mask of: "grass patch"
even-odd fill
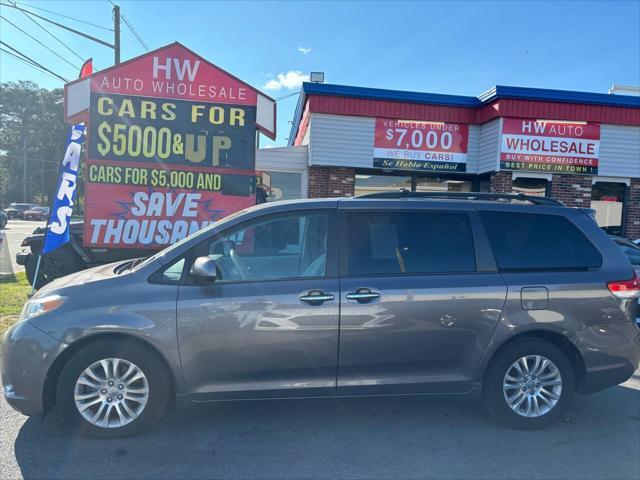
[[[2,333],[12,325],[17,319],[24,304],[27,301],[31,288],[24,272],[20,272],[13,276],[0,278],[0,333]]]

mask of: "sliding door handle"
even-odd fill
[[[298,300],[308,303],[312,305],[320,305],[325,302],[334,300],[334,294],[326,294],[319,290],[312,290],[305,294],[300,296]]]

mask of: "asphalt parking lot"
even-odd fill
[[[34,231],[38,226],[44,226],[45,222],[35,221],[26,221],[18,219],[10,219],[5,228],[0,231],[6,234],[7,236],[12,265],[14,273],[24,271],[24,266],[20,266],[15,263],[15,255],[20,249],[20,245],[23,239]]]
[[[111,441],[77,438],[56,412],[44,419],[22,417],[1,401],[0,478],[139,479],[243,478],[258,479],[328,478],[347,479],[639,479],[640,470],[640,370],[633,379],[621,386],[591,396],[578,396],[571,414],[565,421],[545,430],[529,432],[511,430],[497,424],[476,405],[459,399],[424,397],[409,397],[327,400],[258,401],[206,405],[167,414],[156,429],[140,437]]]

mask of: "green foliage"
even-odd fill
[[[55,186],[58,167],[62,157],[68,129],[63,117],[63,89],[47,90],[30,81],[0,82],[0,205],[4,208],[12,201],[34,201],[46,205]],[[27,169],[25,179],[23,172],[25,139],[26,143]],[[26,199],[23,199],[23,185],[26,181]]]
[[[24,304],[28,299],[31,288],[24,272],[19,272],[15,276],[3,277],[0,278],[0,297],[2,300],[0,303],[0,335],[16,321],[21,310]]]

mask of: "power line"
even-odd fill
[[[52,53],[65,62],[74,68],[79,69],[79,67],[70,62],[45,44],[9,20],[0,14],[0,18],[7,22],[15,28],[23,33]]]
[[[136,31],[131,22],[126,18],[124,14],[122,14],[121,17],[122,20],[127,26],[131,32],[136,38],[146,51],[149,52],[150,50],[146,43],[142,38],[140,34]],[[111,5],[115,7],[117,5],[112,1],[114,0],[108,0],[108,1]]]
[[[300,92],[301,91],[297,91],[280,97],[275,99],[276,103],[277,102],[284,99],[292,97],[299,94]]]
[[[5,49],[0,47],[0,52],[7,54],[13,57],[17,60],[39,71],[52,77],[52,78],[59,78],[55,75],[45,70],[44,70],[30,62],[9,51]]]
[[[148,53],[150,50],[149,48],[142,38],[135,29],[128,19],[123,15],[121,15],[121,17],[124,22],[139,42]]]
[[[82,61],[85,60],[74,50],[52,33],[45,27],[33,18],[32,19],[32,15],[36,15],[32,13],[22,9],[16,6],[16,2],[13,3],[14,8],[18,9],[31,21],[53,38],[64,47],[68,50],[74,55]],[[76,65],[74,68],[78,68]],[[11,3],[11,0],[8,1]]]
[[[0,44],[3,45],[19,55],[34,65],[48,72],[68,84],[69,80],[59,75],[35,61],[33,59],[4,42],[0,40]]]
[[[75,17],[71,17],[66,15],[29,4],[14,2],[15,5],[20,5],[24,8],[25,7],[42,11],[55,15],[88,25],[101,29],[109,31],[113,31],[113,29],[92,23]]]
[[[97,43],[113,49],[115,46],[96,37],[72,28],[60,23],[39,15],[28,11],[9,3],[1,3],[0,1],[0,6],[4,6],[12,8],[19,10],[23,12],[27,12],[31,16],[36,17],[49,23],[93,41]]]
[[[46,159],[35,157],[27,157],[27,160],[31,160],[34,161],[52,163],[58,165],[60,164],[60,161]],[[11,158],[19,160],[23,160],[24,156],[20,155],[0,154],[0,158],[4,157],[9,158]]]

